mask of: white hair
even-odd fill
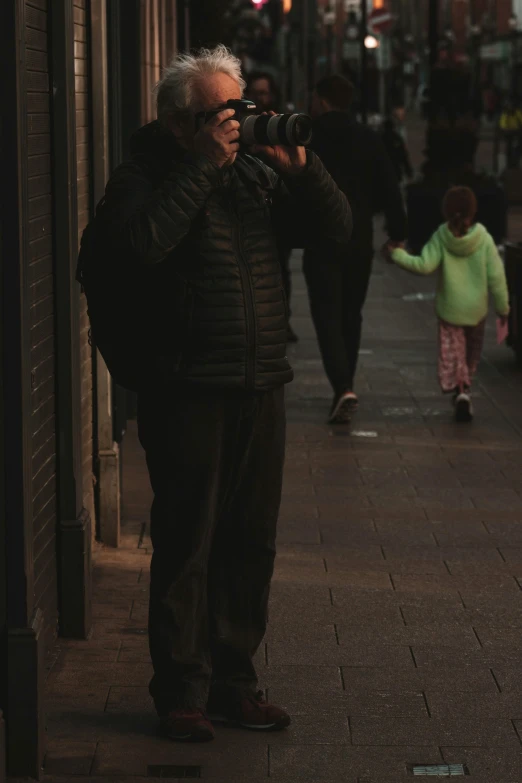
[[[177,55],[164,71],[160,80],[155,88],[157,99],[157,114],[160,121],[164,121],[169,114],[186,110],[190,107],[192,100],[194,83],[209,75],[219,73],[225,73],[238,83],[242,94],[245,87],[245,83],[241,74],[241,62],[225,45],[220,44],[212,49],[203,48],[193,54],[188,53]]]

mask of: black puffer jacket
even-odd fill
[[[282,180],[270,169],[249,156],[239,156],[232,167],[220,170],[208,158],[187,153],[156,122],[142,128],[134,137],[131,160],[117,168],[106,187],[105,214],[111,233],[112,250],[141,271],[143,284],[135,310],[146,325],[148,343],[156,362],[172,381],[251,390],[271,389],[292,380],[292,371],[286,357],[286,308],[276,244],[282,234],[293,247],[302,247],[311,235],[343,243],[349,240],[351,229],[351,211],[346,200],[313,152],[308,154],[308,166],[302,174]]]

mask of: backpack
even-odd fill
[[[154,301],[154,271],[141,267],[131,257],[124,257],[113,249],[111,241],[111,226],[105,218],[105,198],[102,198],[96,207],[94,216],[83,231],[77,263],[76,277],[87,300],[87,309],[90,322],[89,342],[99,350],[114,381],[124,388],[134,392],[138,392],[148,377],[152,377],[155,372],[176,367],[175,359],[157,354],[154,337],[149,328],[154,319],[153,306],[146,303]],[[269,210],[271,206],[273,188],[264,167],[254,158],[248,157],[250,165],[249,185],[261,195]],[[174,295],[171,307],[176,307]]]
[[[114,381],[119,385],[131,391],[138,391],[146,349],[138,318],[140,310],[132,309],[139,292],[139,278],[131,264],[127,269],[111,250],[104,214],[105,199],[103,197],[96,207],[95,214],[84,230],[81,239],[75,279],[80,283],[82,292],[86,295],[88,316],[90,321],[89,342],[99,350]]]

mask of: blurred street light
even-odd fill
[[[375,37],[371,35],[367,35],[364,40],[364,44],[367,49],[376,49],[380,46],[378,39]]]
[[[455,35],[452,29],[448,26],[445,30],[444,35],[445,40],[449,43],[451,44],[453,43],[455,39]]]

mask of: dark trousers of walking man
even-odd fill
[[[314,262],[315,255],[314,250],[307,250],[304,255],[303,268],[308,290],[311,313],[326,374],[335,394],[339,395],[353,388],[359,353],[363,318],[362,313],[367,294],[372,267],[373,252],[360,252],[356,258],[346,248],[342,254],[334,254],[329,263],[325,263],[321,266]]]

